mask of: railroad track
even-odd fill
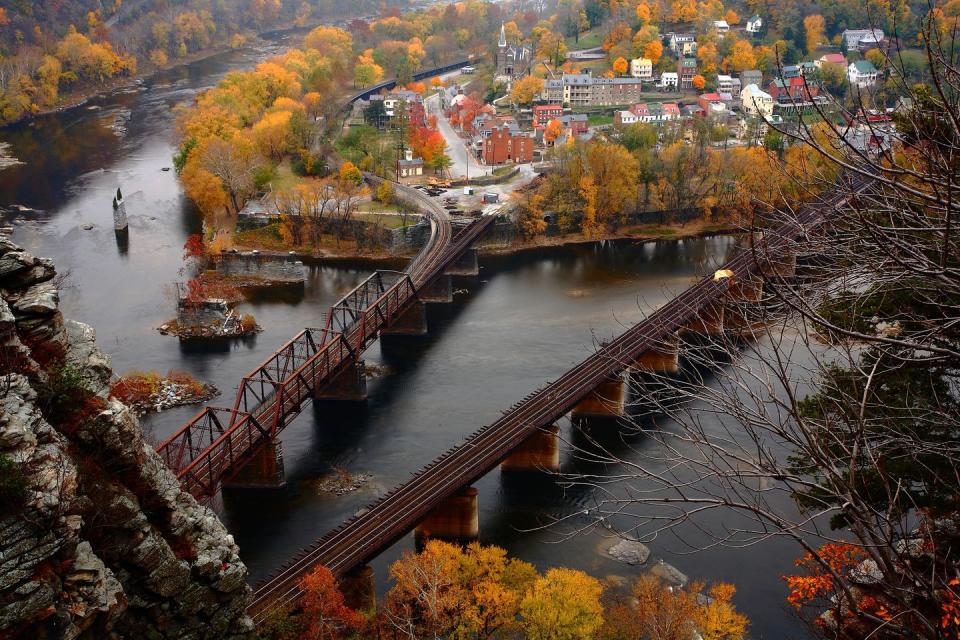
[[[722,300],[729,290],[729,280],[705,277],[555,380],[513,405],[494,423],[478,430],[419,470],[413,478],[391,490],[377,501],[303,550],[270,578],[258,585],[248,611],[255,623],[261,624],[274,613],[296,604],[301,594],[298,583],[314,566],[324,565],[338,577],[371,559],[415,527],[418,522],[446,498],[476,481],[494,468],[514,449],[537,430],[550,424],[566,413],[612,375],[622,371],[624,364],[657,345],[671,333],[690,323],[704,307]],[[850,197],[844,192],[802,208],[794,221],[767,232],[755,246],[768,255],[777,255],[795,238],[818,223],[822,211],[841,206]],[[744,250],[720,268],[731,270],[735,279],[753,276],[758,268],[754,253]],[[869,185],[869,180],[858,178],[850,181],[850,192],[857,193]]]

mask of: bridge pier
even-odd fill
[[[474,248],[468,248],[461,257],[449,266],[445,272],[447,275],[469,277],[479,276],[478,251]]]
[[[350,570],[339,578],[338,585],[347,606],[357,611],[372,611],[376,606],[376,589],[373,568],[367,563]]]
[[[398,337],[421,336],[428,334],[426,314],[426,308],[424,302],[415,302],[388,327],[380,331],[381,337]]]
[[[276,439],[272,439],[261,445],[251,459],[229,480],[222,484],[222,488],[226,490],[247,489],[279,489],[286,486],[282,449],[282,443]]]
[[[437,303],[449,303],[453,301],[452,288],[452,283],[450,275],[440,275],[430,284],[417,292],[419,298],[422,302]]]
[[[778,277],[786,279],[796,276],[797,260],[797,252],[791,249],[780,254],[767,256],[766,261],[761,266],[761,272],[764,277]]]
[[[350,364],[330,382],[314,390],[314,400],[355,402],[361,402],[367,400],[367,387],[364,360],[359,360]]]
[[[656,346],[642,353],[628,370],[632,372],[675,373],[679,372],[679,334],[673,333]]]
[[[688,333],[710,336],[719,336],[723,334],[724,328],[725,309],[723,305],[719,304],[708,304],[701,308],[698,313],[696,318],[685,326],[682,331]]]
[[[763,295],[763,279],[758,276],[746,276],[745,278],[739,279],[730,278],[729,294],[733,300],[741,302],[757,302],[761,300]]]
[[[623,375],[617,375],[602,383],[575,406],[571,412],[571,417],[575,419],[586,418],[621,418],[625,413],[627,386]]]
[[[479,535],[478,490],[473,487],[466,487],[450,497],[431,511],[417,526],[415,530],[415,538],[418,547],[422,546],[427,539],[433,538],[462,543],[468,542],[476,539]]]
[[[560,465],[559,426],[550,425],[539,430],[529,437],[514,450],[501,464],[501,471],[528,470],[541,470],[551,472],[559,472]]]

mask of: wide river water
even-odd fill
[[[375,344],[365,357],[368,363],[386,365],[386,374],[370,381],[367,405],[349,412],[309,408],[282,435],[288,486],[282,492],[230,494],[222,505],[222,516],[237,540],[254,581],[261,579],[299,550],[480,426],[491,423],[507,407],[586,356],[596,341],[612,334],[722,262],[734,243],[729,237],[647,243],[610,243],[481,259],[481,278],[458,282],[454,303],[429,308],[430,336],[400,352],[385,353]],[[245,306],[265,329],[256,338],[217,346],[187,347],[155,330],[174,313],[170,285],[181,276],[183,242],[199,225],[197,214],[184,197],[169,166],[174,149],[172,108],[217,82],[229,70],[246,68],[285,45],[279,41],[267,47],[229,52],[156,76],[138,91],[98,98],[81,107],[0,131],[0,138],[24,164],[0,171],[0,205],[16,226],[14,240],[38,255],[54,258],[60,273],[70,272],[61,298],[64,315],[93,325],[118,374],[130,370],[186,370],[223,391],[214,403],[229,406],[240,377],[304,326],[321,326],[325,308],[370,273],[371,265],[312,266],[303,290],[266,290]],[[588,488],[561,489],[551,477],[513,477],[494,471],[479,482],[481,538],[542,567],[567,564],[598,576],[635,574],[638,570],[605,558],[598,550],[605,539],[597,532],[561,541],[563,530],[533,528],[590,506],[595,495]],[[741,549],[719,548],[694,554],[675,536],[662,536],[651,544],[653,562],[668,561],[692,578],[736,583],[736,605],[751,618],[753,638],[807,637],[784,601],[786,590],[779,576],[791,571],[797,547],[777,540]],[[365,488],[339,497],[317,491],[316,482],[336,468],[372,476]],[[197,411],[191,406],[143,419],[144,427],[156,441],[163,439]],[[112,229],[111,195],[122,186],[130,219],[129,245],[119,247]],[[386,566],[413,543],[410,535],[373,562],[381,589],[386,585]],[[635,438],[623,455],[643,455],[644,440]],[[563,453],[564,471],[578,468],[568,451]],[[571,438],[570,424],[561,423],[563,436]],[[717,514],[712,523],[721,528],[724,519]]]

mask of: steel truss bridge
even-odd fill
[[[328,311],[323,329],[308,328],[297,334],[242,379],[232,408],[206,407],[159,446],[157,451],[177,476],[183,488],[201,501],[216,495],[223,482],[230,480],[288,425],[296,418],[314,395],[358,361],[364,350],[409,309],[420,301],[419,293],[444,273],[495,220],[492,216],[481,217],[454,235],[450,217],[440,205],[414,188],[396,185],[397,195],[417,205],[429,217],[432,231],[429,241],[404,272],[376,272],[340,300]],[[378,178],[367,176],[368,181],[379,182]]]

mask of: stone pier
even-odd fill
[[[758,276],[749,276],[736,279],[730,278],[729,291],[730,295],[733,300],[743,302],[756,302],[760,301],[763,295],[763,279]]]
[[[706,305],[700,309],[696,318],[685,327],[682,332],[709,336],[718,336],[723,334],[724,330],[724,322],[725,310],[722,304],[717,303]]]
[[[425,336],[428,332],[425,303],[421,302],[415,302],[409,308],[388,327],[381,330],[380,333],[381,337],[398,337]]]
[[[796,275],[797,259],[796,251],[789,250],[781,254],[768,256],[766,260],[761,266],[761,271],[765,277],[770,277],[791,278]]]
[[[435,508],[416,526],[415,537],[419,548],[427,539],[434,538],[457,542],[468,542],[476,539],[479,534],[478,491],[473,486],[462,489]]]
[[[367,564],[354,568],[339,578],[339,587],[347,606],[361,612],[374,610],[376,605],[376,589],[373,568]]]
[[[625,414],[627,386],[623,375],[618,375],[602,383],[575,406],[571,412],[571,416],[575,419],[582,418],[618,418]]]
[[[501,470],[532,470],[558,472],[560,467],[559,427],[555,424],[539,430],[528,438],[509,455],[501,464]]]
[[[244,489],[278,489],[286,486],[282,450],[282,443],[275,439],[268,441],[260,447],[251,460],[241,467],[238,473],[228,481],[223,483],[223,489],[227,490]]]
[[[361,360],[350,364],[330,382],[314,391],[314,400],[353,402],[361,402],[367,400],[367,388],[364,361]]]
[[[656,346],[642,353],[630,368],[630,372],[675,373],[679,371],[679,336],[673,333]]]
[[[452,288],[452,284],[450,275],[440,275],[437,279],[427,286],[420,289],[417,293],[419,298],[422,302],[437,303],[449,303],[453,301]]]
[[[446,274],[454,276],[468,277],[479,276],[478,254],[476,248],[469,248],[461,257],[447,268]]]

